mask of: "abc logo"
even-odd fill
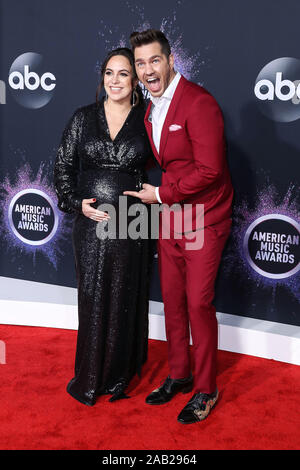
[[[258,75],[255,83],[254,92],[260,111],[266,116],[274,121],[283,122],[290,122],[300,118],[300,60],[286,57],[272,61],[265,66]]]
[[[53,74],[44,70],[43,65],[43,59],[42,55],[35,53],[26,53],[19,56],[13,63],[10,69],[9,76],[9,85],[14,98],[18,103],[27,108],[37,109],[47,105],[53,96],[56,85],[56,78]]]
[[[34,72],[30,72],[28,65],[24,65],[24,76],[18,71],[12,72],[9,77],[9,83],[12,88],[16,90],[20,89],[24,90],[24,84],[27,89],[32,90],[36,90],[40,86],[47,91],[51,91],[57,86],[53,83],[47,85],[46,80],[47,78],[51,82],[55,81],[54,75],[50,73],[44,73],[41,78]]]

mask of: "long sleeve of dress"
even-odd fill
[[[62,138],[57,153],[54,169],[54,184],[58,202],[58,208],[62,211],[68,213],[81,212],[82,204],[82,198],[76,193],[77,185],[77,178],[79,167],[78,145],[82,131],[83,117],[82,113],[76,111],[68,123],[63,133]]]

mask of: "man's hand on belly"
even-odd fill
[[[156,197],[155,188],[155,187],[149,184],[145,183],[143,185],[143,189],[137,192],[135,191],[124,191],[123,194],[139,198],[143,203],[150,204],[157,203],[158,201]]]

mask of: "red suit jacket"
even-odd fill
[[[231,217],[233,190],[226,158],[223,117],[216,100],[202,87],[188,80],[181,76],[169,107],[162,131],[159,152],[155,148],[152,137],[152,125],[149,118],[152,103],[148,106],[145,117],[145,125],[154,155],[163,171],[161,184],[159,192],[162,203],[171,206],[175,203],[192,205],[193,230],[200,227],[194,211],[196,204],[204,204],[204,226],[215,224]]]

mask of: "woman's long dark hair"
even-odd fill
[[[127,58],[132,68],[133,74],[132,83],[137,78],[134,61],[134,56],[132,52],[129,48],[124,47],[120,47],[109,52],[101,66],[101,80],[97,88],[96,95],[96,102],[100,101],[99,100],[99,96],[101,91],[104,86],[104,76],[107,65],[110,59],[115,56],[123,56]],[[145,102],[143,94],[141,89],[139,85],[135,86],[136,94],[135,106],[141,106],[145,107]]]

